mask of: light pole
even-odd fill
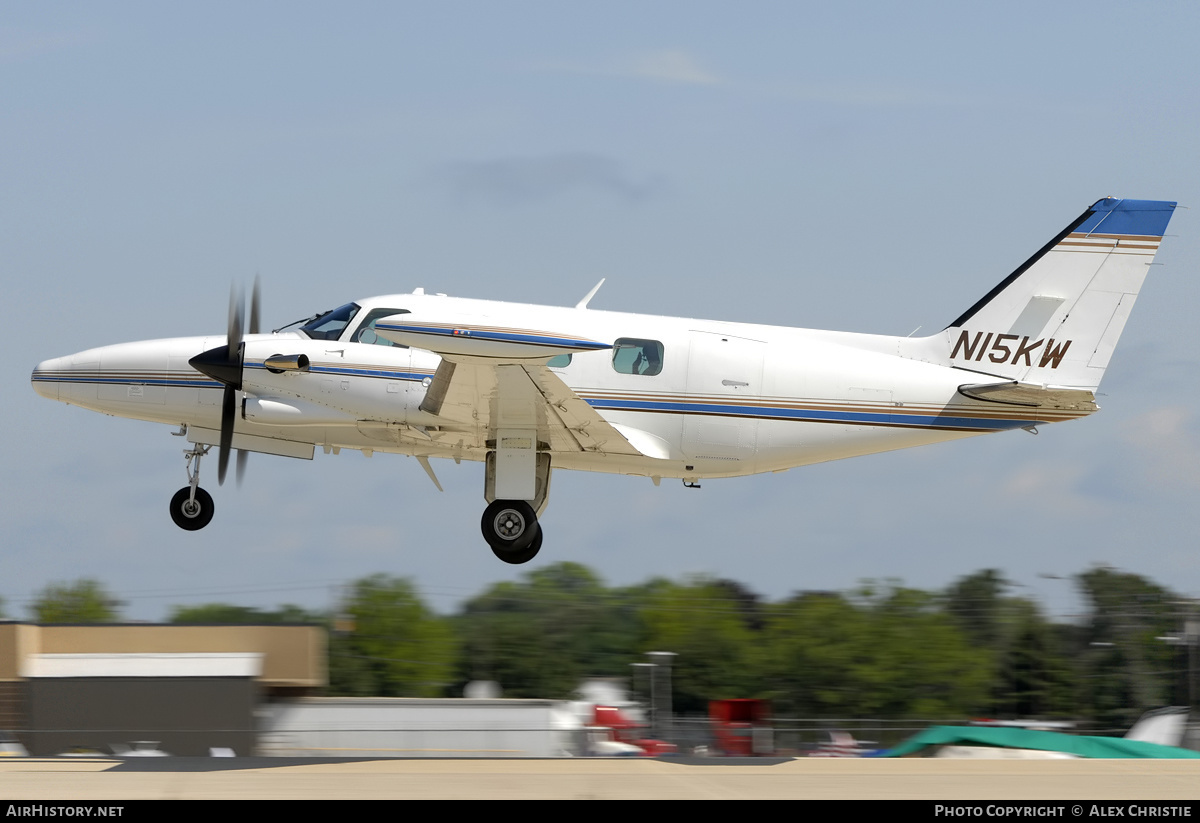
[[[673,659],[677,655],[673,652],[656,651],[646,653],[652,662],[651,679],[651,697],[655,738],[670,742],[673,737],[671,668]]]
[[[646,685],[644,691],[646,711],[642,721],[649,729],[653,729],[654,717],[654,684],[653,671],[656,664],[641,662],[630,663],[633,672],[632,677],[633,691],[636,697],[638,690],[637,686],[639,670],[644,670],[646,674],[645,681]]]

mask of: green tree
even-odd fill
[[[327,619],[323,613],[309,611],[293,604],[286,604],[273,611],[220,603],[212,603],[193,606],[173,606],[168,622],[175,624],[242,625],[255,625],[309,623],[325,623]]]
[[[999,716],[1031,718],[1043,718],[1072,715],[1077,707],[1072,671],[1064,646],[1061,632],[1043,616],[1035,602],[1022,598],[1007,598],[1006,607],[1005,635],[998,656],[998,664],[993,691],[996,709],[992,714]]]
[[[39,623],[103,623],[119,621],[119,609],[123,604],[110,596],[99,582],[93,579],[81,579],[71,583],[53,583],[46,586],[38,595],[31,609],[35,621]]]
[[[440,696],[447,690],[455,667],[456,642],[448,620],[435,614],[426,606],[410,580],[377,574],[356,581],[340,611],[339,621],[348,623],[349,631],[336,633],[330,644],[330,690],[332,694],[369,696]]]
[[[986,702],[990,671],[988,652],[973,648],[961,630],[941,608],[939,598],[926,592],[889,584],[882,587],[867,586],[850,598],[840,594],[804,593],[772,608],[763,644],[768,653],[764,673],[777,713],[821,717],[935,718],[968,714]]]
[[[459,684],[472,680],[495,680],[508,697],[568,698],[585,678],[597,676],[625,676],[636,645],[639,627],[635,610],[624,593],[607,589],[591,569],[576,563],[564,562],[527,572],[522,581],[498,583],[465,604],[456,622],[463,645]]]
[[[748,603],[757,606],[758,598],[740,586],[700,577],[683,584],[667,583],[646,591],[638,612],[642,625],[643,636],[639,648],[641,652],[664,651],[675,653],[672,675],[674,710],[679,713],[704,713],[711,699],[758,697],[763,686],[756,669],[759,661],[756,632],[750,627],[759,619],[754,609],[748,609]]]
[[[998,650],[1002,642],[1004,632],[1005,610],[1004,594],[1011,585],[997,569],[985,569],[957,580],[947,589],[944,597],[946,609],[974,645]]]
[[[1114,729],[1128,727],[1146,710],[1164,705],[1170,700],[1177,666],[1174,649],[1158,639],[1179,629],[1178,595],[1138,575],[1098,566],[1076,577],[1089,606],[1087,630],[1081,637],[1083,645],[1077,650],[1086,662],[1085,682],[1088,686],[1085,699],[1096,719]]]
[[[981,713],[999,717],[1045,717],[1070,714],[1074,707],[1070,666],[1063,641],[1063,632],[1046,620],[1034,601],[1005,594],[1012,584],[996,569],[986,569],[959,579],[946,589],[943,598],[945,610],[967,637],[972,647],[987,654],[987,666],[991,680],[990,701],[977,707]]]
[[[857,670],[869,657],[871,642],[868,615],[838,592],[805,592],[770,607],[764,639],[764,674],[769,686],[764,695],[772,700],[774,712],[781,715],[808,717],[848,717],[858,711],[862,695]]]

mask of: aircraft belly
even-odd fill
[[[624,426],[650,434],[667,444],[670,454],[682,456],[680,449],[680,436],[682,421],[680,415],[665,413],[648,414],[644,413],[602,410],[601,415],[605,420],[613,424]]]
[[[176,425],[183,423],[196,423],[202,425],[219,425],[220,391],[143,385],[139,383],[98,383],[75,382],[60,384],[57,399],[66,403],[113,416]],[[210,395],[216,395],[215,400],[211,400]]]
[[[840,425],[812,422],[797,422],[773,420],[763,422],[760,432],[760,471],[774,471],[846,458],[908,448],[978,435],[986,432],[945,429]]]

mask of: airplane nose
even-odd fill
[[[65,372],[70,367],[69,358],[54,358],[40,362],[31,375],[31,382],[34,389],[41,396],[56,400],[60,399],[60,386]]]

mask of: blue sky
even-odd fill
[[[463,296],[570,305],[606,276],[594,308],[896,334],[939,330],[1098,198],[1111,195],[1200,205],[1196,4],[453,3],[23,4],[0,15],[0,268],[12,350],[4,362],[6,453],[0,472],[0,592],[10,616],[24,616],[28,597],[47,583],[95,575],[127,603],[127,616],[158,620],[170,604],[214,601],[329,606],[345,582],[375,571],[413,577],[440,610],[521,571],[496,563],[480,538],[481,466],[434,462],[446,491],[438,494],[413,459],[345,453],[302,463],[255,454],[244,486],[219,487],[205,464],[218,515],[209,529],[189,535],[170,524],[166,501],[185,481],[181,444],[165,427],[105,417],[41,399],[27,386],[31,369],[44,358],[126,340],[222,332],[230,283],[263,277],[265,325],[276,326],[359,297],[423,288]],[[734,578],[773,600],[798,589],[844,589],[869,576],[933,589],[980,568],[997,567],[1059,615],[1078,608],[1069,583],[1048,579],[1104,562],[1200,597],[1196,544],[1200,449],[1194,333],[1200,241],[1195,211],[1178,210],[1105,380],[1099,415],[1028,434],[1019,432],[684,489],[677,483],[557,472],[539,564],[571,559],[594,567],[611,585],[699,573]]]

